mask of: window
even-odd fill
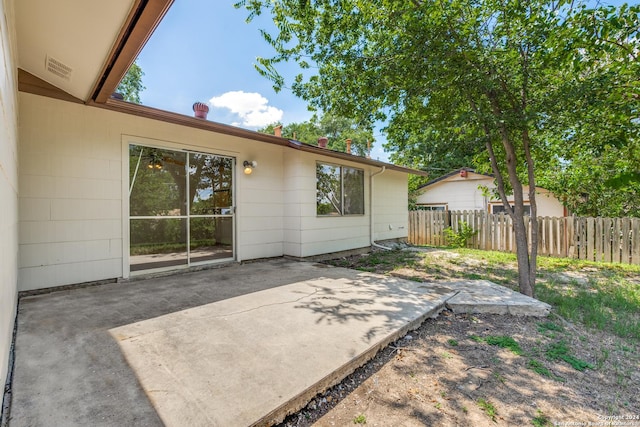
[[[416,210],[435,211],[446,211],[447,209],[447,205],[445,204],[428,204],[430,205],[422,204],[418,204],[420,205],[416,205]]]
[[[505,210],[504,206],[501,202],[500,204],[491,204],[491,208],[490,212],[493,214],[498,214],[506,211]],[[526,215],[530,215],[530,206],[528,205],[524,205],[524,214]],[[513,209],[513,205],[510,205],[512,209]]]
[[[364,170],[329,164],[317,163],[316,169],[317,191],[317,215],[326,216],[357,215],[364,215]]]
[[[234,159],[205,153],[189,152],[129,144],[129,226],[130,230],[129,245],[130,271],[134,271],[190,265],[197,263],[233,258],[233,187]]]

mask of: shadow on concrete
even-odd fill
[[[16,346],[16,364],[12,388],[11,427],[34,425],[97,426],[130,425],[161,426],[163,422],[124,356],[118,343],[110,334],[111,330],[237,297],[305,281],[310,292],[295,290],[290,299],[261,302],[263,307],[296,304],[295,309],[313,313],[317,324],[332,327],[340,325],[349,326],[355,321],[367,328],[363,338],[365,346],[372,347],[378,338],[411,321],[412,314],[425,310],[425,290],[399,279],[378,277],[344,269],[279,259],[119,284],[110,284],[23,298],[20,302]],[[255,324],[262,328],[277,331],[287,323],[287,318],[278,318],[278,311],[270,310],[275,317],[261,319],[261,306],[255,306]],[[301,392],[298,396],[299,406],[305,404],[316,392]],[[244,331],[234,331],[235,334],[253,334],[252,326],[246,326]],[[351,330],[343,328],[342,340],[349,341]],[[336,282],[332,287],[319,285],[327,280]],[[267,342],[260,351],[274,351]],[[341,378],[326,378],[331,383],[337,383]],[[305,331],[300,329],[300,341],[304,341]],[[389,297],[389,289],[394,290],[394,297]],[[379,319],[373,326],[369,326],[373,319]],[[354,350],[349,352],[351,357],[356,355]],[[244,396],[249,402],[253,396]]]

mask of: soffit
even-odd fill
[[[15,7],[18,48],[18,67],[43,80],[82,100],[88,100],[111,52],[113,46],[136,0],[20,0],[15,2]],[[47,70],[47,56],[72,69],[67,80]],[[66,70],[62,67],[62,75]]]

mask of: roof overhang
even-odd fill
[[[428,176],[427,172],[387,163],[346,153],[323,148],[297,141],[291,140],[273,135],[257,132],[194,117],[158,109],[142,105],[130,103],[109,98],[105,103],[89,103],[93,106],[118,112],[174,124],[243,138],[287,147],[298,150],[328,157],[386,169],[421,176]]]
[[[68,100],[105,102],[117,86],[174,0],[118,0],[98,1],[76,0],[21,0],[16,2],[15,10],[18,53],[18,66],[21,71],[20,90]]]
[[[171,5],[174,0],[117,0],[99,1],[77,0],[21,0],[16,2],[16,15],[18,46],[18,82],[20,91],[93,106],[161,121],[288,147],[324,156],[421,176],[428,176],[425,172],[319,147],[300,142],[149,107],[111,99],[111,95]],[[51,64],[58,68],[51,71]]]

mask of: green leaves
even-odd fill
[[[121,93],[125,101],[141,104],[140,94],[145,88],[142,82],[142,77],[144,73],[139,65],[135,61],[129,69],[117,87],[116,92]]]
[[[354,155],[365,156],[368,154],[368,141],[371,145],[375,141],[370,125],[366,123],[357,123],[353,120],[331,113],[327,113],[320,117],[314,116],[310,121],[301,123],[292,123],[283,127],[282,132],[282,136],[288,138],[315,145],[319,137],[327,137],[329,141],[327,147],[333,150],[346,152],[346,139],[352,139],[351,150]],[[274,125],[271,125],[258,131],[272,134]]]

